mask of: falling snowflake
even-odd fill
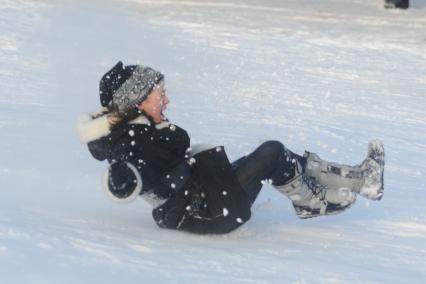
[[[228,208],[223,208],[223,216],[225,216],[226,217],[229,213],[230,212],[226,209]]]

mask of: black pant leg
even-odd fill
[[[277,185],[283,184],[295,176],[295,171],[296,163],[295,159],[302,163],[304,158],[297,155],[285,148],[281,142],[275,141],[267,141],[259,146],[254,152],[238,160],[233,163],[234,171],[242,187],[247,193],[249,203],[252,205],[257,197],[262,187],[262,180],[271,180],[272,184]]]

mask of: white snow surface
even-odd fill
[[[406,10],[385,10],[380,0],[254,0],[206,1],[18,0],[0,0],[0,283],[426,283],[426,209],[425,205],[426,139],[426,0],[411,1],[413,8]],[[374,202],[360,197],[352,208],[341,215],[303,220],[297,219],[289,200],[266,184],[254,206],[251,220],[231,234],[202,236],[158,228],[152,219],[150,206],[140,198],[130,204],[113,204],[102,191],[101,176],[107,165],[93,159],[85,146],[79,142],[75,129],[79,115],[99,108],[98,79],[119,60],[127,64],[146,64],[162,71],[166,76],[167,91],[171,101],[167,113],[170,120],[188,131],[194,143],[224,145],[231,161],[254,150],[261,142],[272,139],[281,141],[291,150],[302,154],[305,149],[318,153],[322,158],[347,164],[360,163],[366,155],[368,139],[379,138],[384,142],[386,152],[385,193],[382,201]]]

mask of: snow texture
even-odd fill
[[[63,1],[0,0],[0,156],[0,283],[358,283],[426,283],[426,210],[424,205],[426,165],[426,0],[411,1],[412,8],[405,10],[385,10],[380,0],[318,0],[142,1],[83,0]],[[317,153],[325,159],[348,164],[360,163],[366,154],[368,139],[379,138],[384,142],[386,151],[385,190],[383,200],[376,202],[359,197],[354,207],[341,215],[303,220],[297,219],[290,201],[266,183],[254,206],[252,219],[235,232],[220,236],[201,236],[158,228],[152,219],[150,205],[140,198],[127,205],[112,203],[102,191],[101,176],[107,164],[95,161],[78,139],[75,128],[79,114],[99,109],[98,84],[101,76],[120,59],[126,64],[144,64],[163,71],[170,103],[167,113],[170,120],[188,130],[193,142],[223,145],[232,160],[250,152],[262,142],[271,139],[280,140],[290,149],[300,153],[306,149]]]

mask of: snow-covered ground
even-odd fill
[[[62,0],[58,1],[0,0],[0,283],[426,283],[426,210],[425,206],[426,142],[426,0],[411,1],[413,8],[405,11],[384,9],[380,0],[298,0],[162,1]],[[264,140],[277,139],[298,153],[308,149],[327,159],[350,164],[363,160],[369,138],[383,139],[386,149],[385,195],[381,202],[372,202],[359,198],[353,208],[341,215],[307,220],[298,220],[289,201],[266,185],[255,205],[252,219],[239,230],[225,236],[201,236],[161,229],[151,220],[151,208],[141,199],[127,205],[113,204],[101,190],[101,175],[107,164],[95,161],[77,138],[75,127],[79,114],[99,108],[98,83],[101,76],[119,59],[128,64],[147,64],[166,73],[168,94],[172,101],[168,110],[169,119],[188,130],[193,141],[224,145],[232,160],[251,151]]]

